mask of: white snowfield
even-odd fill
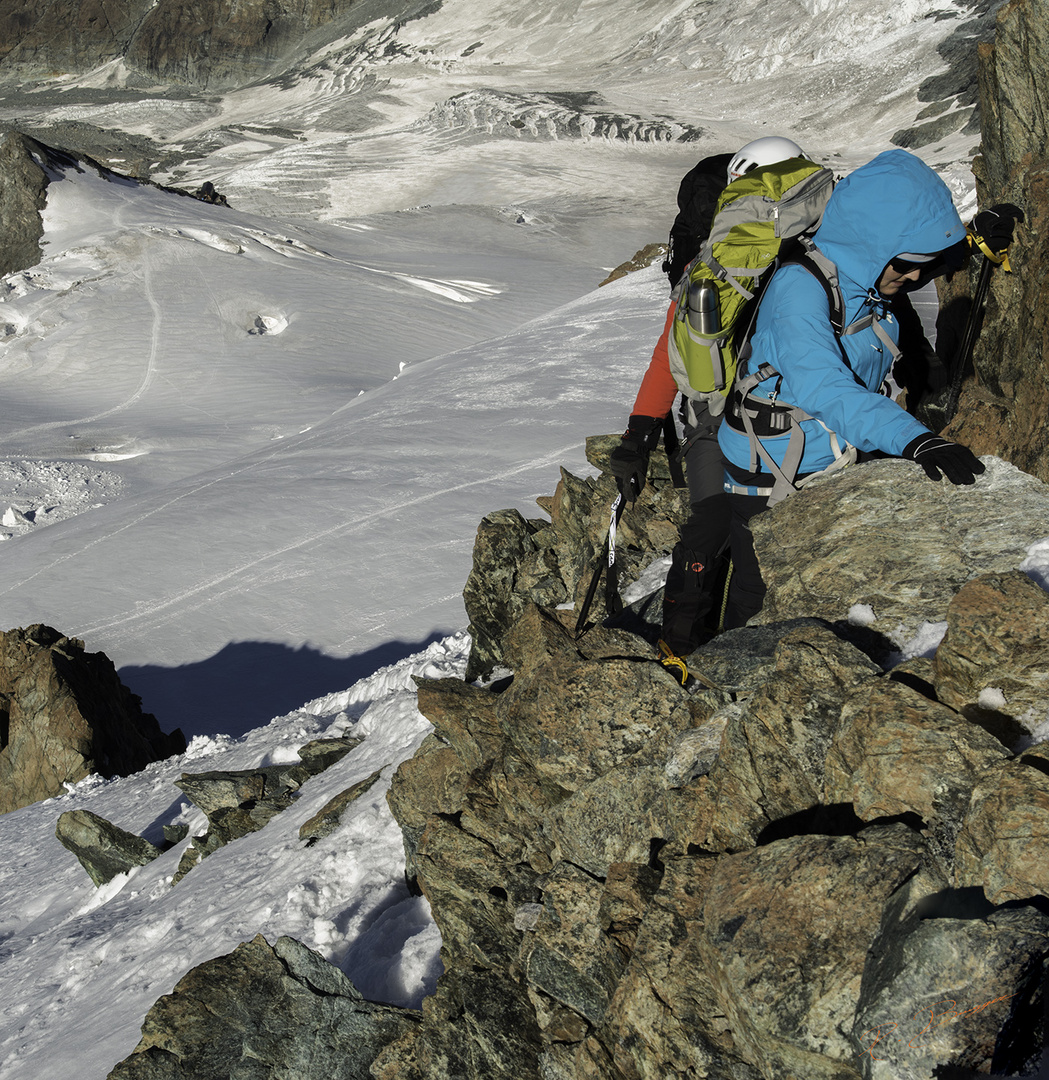
[[[417,1007],[440,973],[439,938],[425,903],[405,890],[401,838],[384,802],[391,774],[430,730],[417,711],[411,674],[462,676],[468,644],[462,596],[479,519],[504,506],[541,518],[534,498],[553,492],[561,467],[585,474],[584,436],[621,430],[666,311],[667,283],[656,266],[595,291],[608,269],[669,232],[679,178],[699,159],[767,133],[787,133],[842,172],[874,156],[925,107],[917,87],[945,67],[936,47],[967,24],[969,6],[913,0],[875,11],[859,0],[581,1],[446,0],[432,16],[396,27],[382,19],[299,59],[281,79],[220,96],[87,103],[52,92],[38,115],[120,128],[196,148],[204,156],[157,179],[191,189],[211,179],[232,203],[228,209],[87,171],[57,175],[49,189],[43,262],[0,283],[0,629],[45,622],[107,654],[165,729],[183,728],[189,752],[122,780],[89,779],[61,797],[0,817],[0,1077],[6,1080],[100,1079],[135,1046],[144,1013],[191,967],[256,935],[292,934],[339,965],[368,997]],[[366,738],[353,753],[305,786],[297,803],[259,832],[216,851],[174,888],[169,883],[186,844],[99,890],[53,836],[59,813],[85,807],[157,842],[164,824],[205,822],[170,782],[182,773],[289,761],[308,739],[351,731]],[[330,798],[380,768],[383,779],[355,803],[338,832],[307,849],[296,830]],[[968,160],[977,138],[957,134],[919,151],[949,182],[964,215],[974,207]],[[118,63],[81,82],[101,88],[122,84]],[[1027,572],[1044,574],[1049,552],[1032,550]]]

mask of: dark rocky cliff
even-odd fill
[[[154,716],[141,710],[141,702],[120,681],[112,662],[103,653],[86,653],[83,641],[65,636],[44,625],[0,632],[0,814],[63,793],[66,784],[74,784],[94,772],[104,776],[131,775],[150,763],[184,751],[187,744],[180,730],[165,735]]]
[[[337,37],[377,17],[411,18],[430,5],[428,0],[167,0],[116,0],[115,4],[98,0],[55,0],[43,4],[15,0],[0,9],[0,76],[8,79],[45,77],[60,72],[86,72],[115,61],[123,61],[131,74],[130,85],[146,86],[157,80],[211,88],[235,85],[269,74],[316,29],[339,22]]]
[[[945,434],[963,440],[979,453],[996,453],[1042,479],[1049,479],[1049,368],[1045,359],[1049,353],[1049,5],[1046,0],[1014,0],[999,11],[995,43],[980,46],[980,104],[982,116],[981,152],[974,165],[980,207],[1010,201],[1025,210],[1026,222],[1018,228],[1011,255],[1012,274],[996,269],[974,358],[975,376],[966,383],[959,413]]]

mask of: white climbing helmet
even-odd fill
[[[806,156],[800,146],[788,138],[777,136],[767,136],[747,143],[734,155],[728,166],[727,179],[730,183],[756,167],[773,164],[790,158]]]

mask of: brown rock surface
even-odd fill
[[[1008,201],[1025,209],[1026,222],[1018,227],[1010,255],[1014,273],[994,272],[982,328],[974,355],[975,377],[966,384],[957,416],[943,435],[961,440],[978,452],[998,455],[1049,482],[1049,368],[1044,361],[1049,352],[1049,112],[1049,81],[1046,77],[1048,6],[1046,0],[1012,0],[999,10],[995,43],[980,45],[981,151],[973,166],[981,208]],[[974,282],[981,261],[974,258],[969,277]]]
[[[957,839],[956,862],[956,881],[959,887],[980,886],[992,904],[1000,904],[1035,897],[1049,898],[1049,776],[1049,747],[1043,744],[1013,760],[1001,762],[984,771],[972,789],[968,811]]]
[[[180,730],[165,736],[154,717],[141,711],[141,702],[120,682],[113,664],[103,653],[86,653],[83,642],[66,637],[50,627],[37,625],[0,634],[0,813],[63,793],[65,784],[76,783],[94,771],[104,776],[129,775],[151,762],[186,750]]]
[[[938,697],[953,710],[979,712],[982,692],[991,691],[991,704],[985,699],[982,706],[1012,718],[1037,723],[1049,716],[1049,595],[1021,571],[982,576],[962,587],[947,608],[947,634],[938,648],[935,661],[935,684]]]

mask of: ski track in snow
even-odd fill
[[[203,579],[160,602],[147,603],[143,607],[118,613],[108,620],[78,630],[78,634],[87,635],[120,632],[125,635],[141,635],[161,621],[158,617],[169,610],[187,605],[193,611],[192,600],[203,595],[209,604],[222,594],[219,588],[241,578],[240,589],[272,580],[272,576],[259,569],[295,551],[337,536],[369,531],[380,521],[391,518],[400,511],[421,508],[451,494],[490,484],[497,480],[547,466],[554,467],[577,447],[573,444],[567,444],[506,472],[500,471],[384,506],[370,513],[314,531],[210,578]],[[147,518],[229,477],[222,477],[203,485],[163,505],[122,527],[119,531],[134,527]],[[88,548],[109,539],[111,534],[96,539]],[[85,548],[65,555],[63,560],[80,555]],[[254,463],[237,472],[245,472],[257,467]],[[31,577],[15,586],[24,585]]]

